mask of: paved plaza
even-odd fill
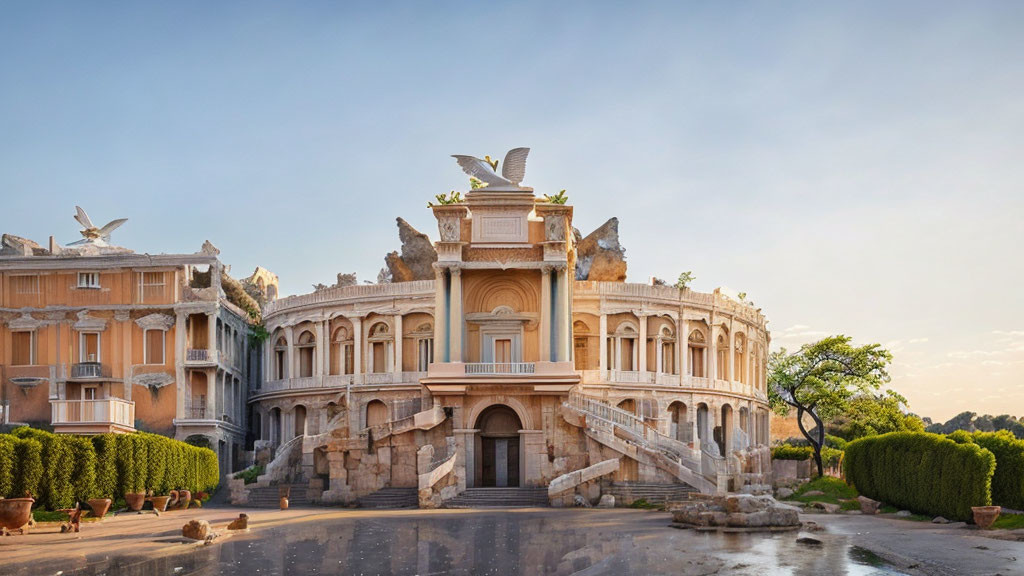
[[[877,517],[815,515],[804,518],[824,526],[824,531],[769,534],[716,534],[670,528],[668,513],[636,510],[531,509],[499,510],[383,511],[312,508],[286,510],[253,510],[250,532],[227,534],[223,527],[240,512],[234,507],[163,514],[124,515],[84,525],[81,534],[60,534],[55,525],[40,525],[31,535],[0,538],[0,574],[15,574],[245,575],[352,574],[695,574],[814,574],[1014,574],[1022,572],[1024,542],[996,539],[960,525],[943,526]],[[192,518],[206,519],[224,535],[206,546],[181,539],[180,527]],[[801,535],[818,538],[822,545],[798,544]]]

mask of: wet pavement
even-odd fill
[[[314,509],[306,511],[253,511],[253,532],[223,538],[208,546],[187,545],[164,533],[166,547],[143,555],[95,550],[74,567],[65,565],[63,574],[189,575],[413,574],[606,575],[639,574],[833,575],[950,574],[1017,574],[1016,555],[1024,558],[1024,544],[991,540],[965,530],[874,517],[810,516],[826,528],[815,533],[735,534],[704,533],[671,528],[668,513],[632,510],[549,510],[349,511]],[[31,567],[9,565],[14,574],[56,573],[56,565],[42,561]],[[821,541],[820,546],[797,543],[799,536],[810,536]],[[220,511],[225,518],[237,508]],[[6,572],[0,555],[0,574]],[[922,559],[912,553],[920,547]]]

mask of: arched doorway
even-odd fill
[[[281,411],[279,407],[275,407],[271,409],[269,421],[270,421],[269,439],[273,445],[279,444],[281,437]]]
[[[688,421],[687,408],[684,403],[677,401],[668,406],[671,418],[670,431],[670,437],[681,442],[689,442],[692,436],[692,427]]]
[[[365,423],[365,428],[381,425],[387,423],[388,419],[388,413],[386,404],[379,400],[373,400],[366,405],[364,421]]]
[[[721,411],[721,424],[715,439],[719,446],[722,455],[726,456],[733,450],[734,436],[733,432],[734,422],[733,408],[728,404],[723,404]]]
[[[634,399],[628,398],[618,403],[617,407],[622,410],[626,411],[635,415],[636,413],[636,403]]]
[[[697,405],[697,420],[698,442],[701,449],[705,450],[713,446],[718,447],[711,440],[711,426],[709,408],[704,402]]]
[[[478,445],[480,457],[476,467],[476,486],[485,487],[517,487],[521,485],[522,468],[520,464],[520,454],[521,450],[519,432],[522,428],[522,423],[514,410],[504,405],[496,405],[485,409],[477,419],[476,428],[480,430]]]
[[[294,410],[294,436],[302,436],[306,434],[306,408],[302,405],[297,405]]]

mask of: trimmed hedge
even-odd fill
[[[1018,440],[1012,432],[1005,430],[994,432],[978,432],[970,433],[960,430],[947,435],[950,439],[959,443],[973,443],[993,453],[996,459],[996,467],[991,484],[992,502],[997,505],[1018,510],[1024,509],[1024,440]]]
[[[52,510],[71,507],[76,502],[98,497],[122,497],[125,493],[151,490],[162,495],[175,488],[185,488],[194,492],[211,490],[219,484],[219,469],[216,455],[212,450],[192,446],[160,435],[144,433],[118,434],[104,434],[91,437],[52,434],[41,430],[23,427],[14,430],[11,435],[0,435],[0,496],[17,497],[29,492],[46,508]]]
[[[845,452],[844,471],[847,482],[853,485],[862,495],[915,513],[966,521],[972,518],[971,506],[991,505],[991,486],[997,460],[992,453],[973,443],[960,444],[942,436],[928,433],[895,432],[863,438],[849,443]]]
[[[792,460],[801,461],[813,459],[813,448],[810,446],[796,446],[789,444],[783,444],[773,447],[771,457],[775,460]],[[838,464],[843,458],[843,451],[826,446],[822,448],[822,462],[825,467],[829,467]]]

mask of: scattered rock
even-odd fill
[[[228,530],[248,530],[248,515],[244,513],[240,513],[238,518],[230,523],[227,527]]]
[[[687,502],[672,510],[674,522],[702,527],[757,528],[800,527],[799,508],[780,503],[770,496],[764,495],[757,496],[741,494],[735,495],[704,497]]]
[[[835,514],[839,512],[841,508],[840,505],[823,502],[816,501],[811,503],[811,506],[816,509],[824,511],[829,514]]]
[[[427,235],[418,231],[402,218],[396,218],[402,243],[401,254],[397,252],[392,252],[386,255],[385,260],[392,282],[404,282],[418,280],[428,280],[434,278],[433,264],[437,262],[437,253]]]
[[[590,507],[590,506],[586,499],[582,495],[576,494],[573,499],[573,505],[576,507]]]
[[[907,510],[899,510],[895,515],[895,516],[900,517],[908,517],[913,516],[911,512]]]
[[[610,494],[605,494],[600,497],[599,503],[597,505],[598,508],[615,508],[615,497]]]
[[[788,498],[794,494],[794,492],[791,488],[783,487],[777,490],[777,497],[781,499]]]
[[[869,498],[865,496],[858,496],[857,500],[860,504],[862,514],[872,515],[877,513],[880,506],[881,502]]]
[[[211,532],[209,522],[205,520],[192,520],[183,526],[182,531],[182,536],[188,538],[195,540],[205,541]]]
[[[949,524],[950,522],[949,520],[941,516],[936,516],[938,517],[933,518],[932,523],[937,524]]]
[[[803,528],[805,531],[814,532],[819,532],[824,530],[824,527],[812,521],[804,522]]]
[[[806,537],[801,537],[796,540],[797,544],[802,544],[815,546],[819,546],[823,544],[821,540],[812,537],[808,537],[804,536]]]
[[[614,217],[577,243],[576,280],[624,282],[626,278],[627,265],[625,259],[625,250],[619,242],[618,227],[618,220]]]

